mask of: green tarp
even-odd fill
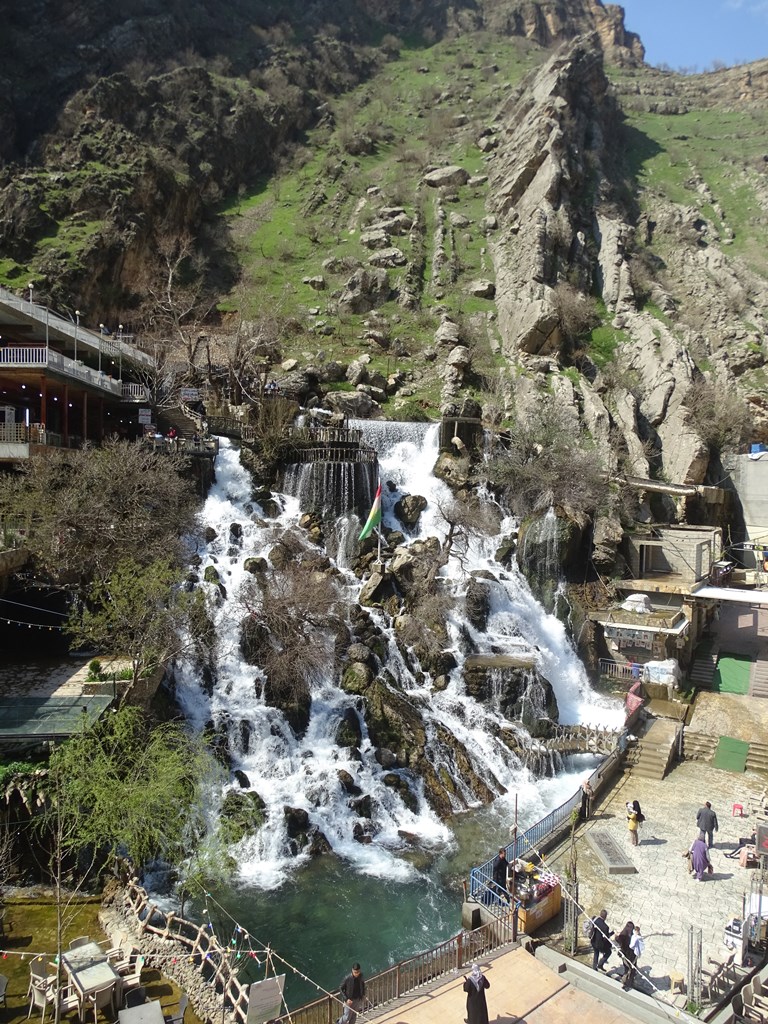
[[[741,773],[745,771],[746,761],[749,750],[749,743],[725,736],[720,736],[712,763],[713,766],[728,771]]]
[[[718,662],[713,681],[713,688],[716,692],[746,695],[749,691],[750,676],[753,663],[752,659],[732,654],[721,654]]]

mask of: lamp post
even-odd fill
[[[74,358],[75,364],[77,361],[77,339],[80,319],[81,311],[76,309],[75,314],[76,322],[76,326],[74,344]]]
[[[119,353],[119,379],[122,383],[122,344],[123,324],[121,323],[118,327]]]
[[[98,368],[100,374],[101,372],[101,367],[102,345],[102,339],[105,333],[105,325],[102,323],[100,323],[99,347]]]
[[[29,297],[30,308],[33,302],[33,296],[34,282],[31,281],[28,283]]]

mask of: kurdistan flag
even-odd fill
[[[378,486],[374,500],[369,516],[359,536],[359,542],[365,539],[371,534],[372,530],[380,524],[381,520],[381,484],[380,480]]]

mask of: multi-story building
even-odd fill
[[[140,434],[137,405],[148,403],[149,395],[144,382],[154,370],[154,357],[137,347],[134,338],[119,327],[113,332],[101,324],[97,332],[86,327],[77,311],[71,321],[34,302],[31,286],[28,297],[21,298],[0,287],[0,464],[26,459],[35,446],[79,447],[86,439],[97,443],[109,436],[134,437]]]

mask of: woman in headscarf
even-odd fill
[[[485,989],[491,987],[489,982],[476,963],[472,968],[470,974],[465,978],[463,989],[467,994],[466,1008],[467,1008],[466,1024],[489,1024],[488,1012],[485,993]]]
[[[703,874],[711,870],[711,863],[709,859],[709,853],[706,842],[698,837],[692,844],[690,849],[691,861],[691,866],[697,881],[703,881]]]

